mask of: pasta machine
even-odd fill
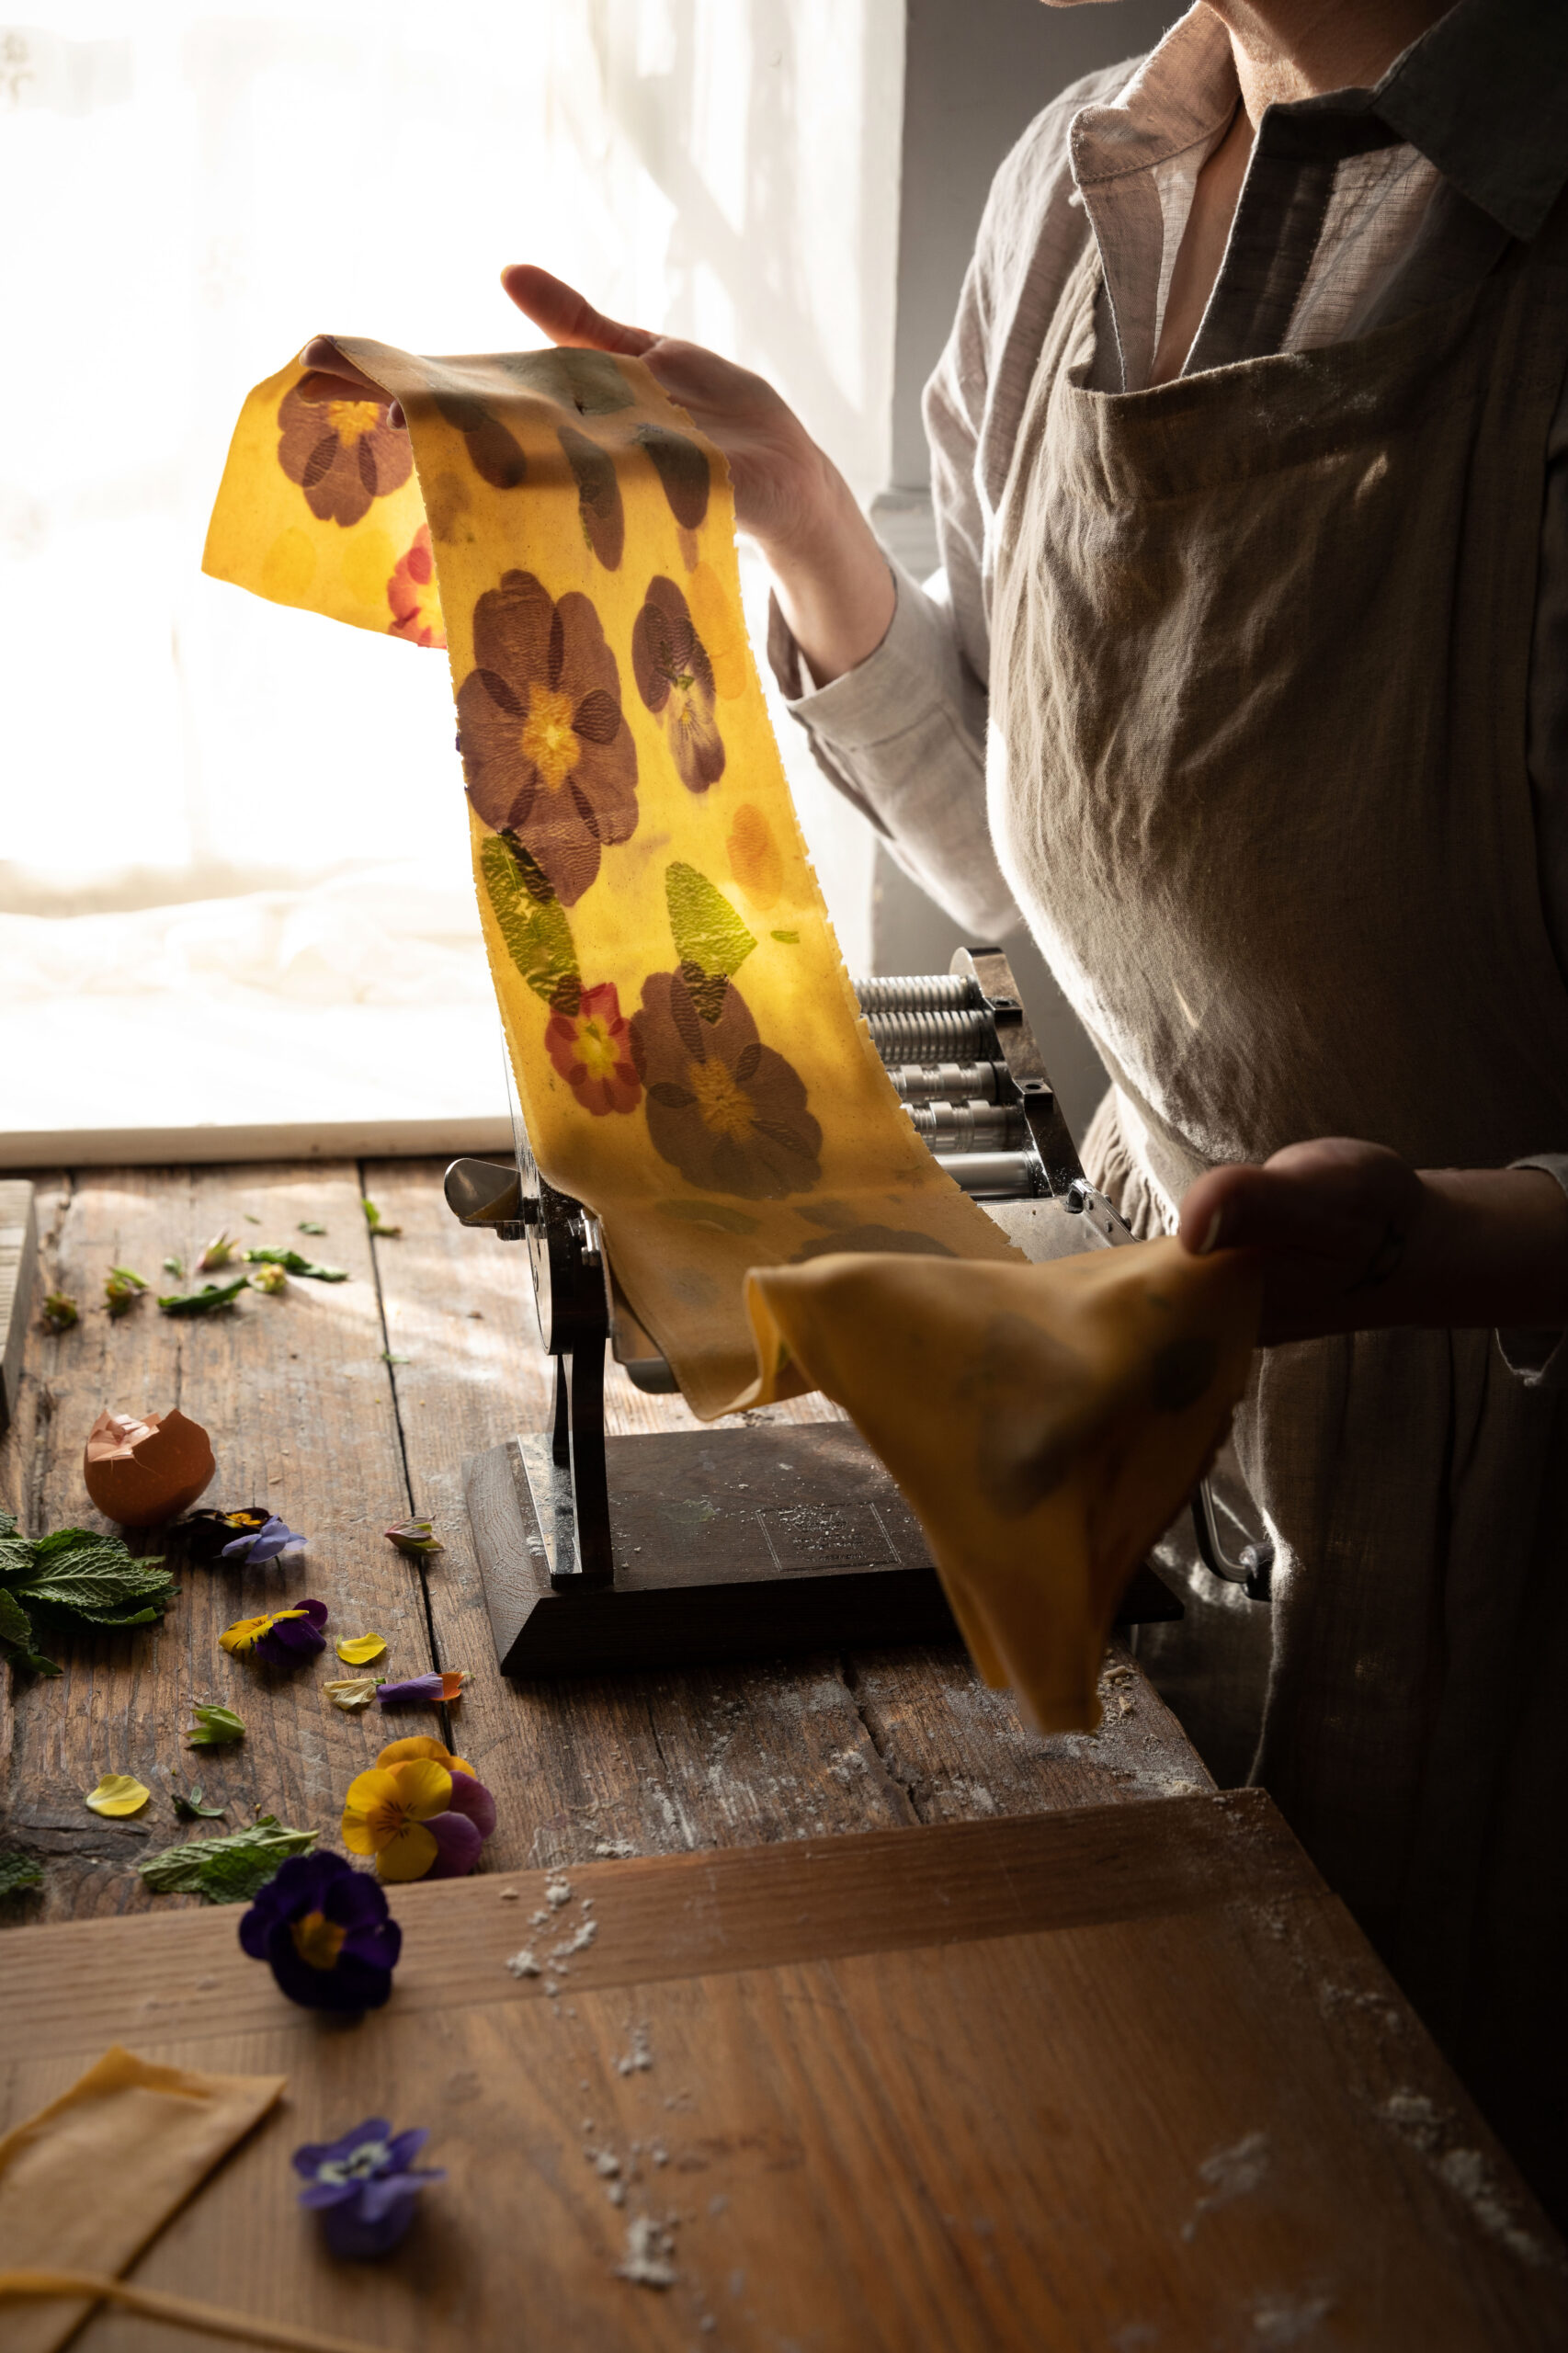
[[[796,1424],[759,1411],[709,1427],[607,1436],[604,1387],[607,1346],[632,1385],[651,1394],[675,1394],[676,1378],[619,1287],[592,1211],[545,1180],[535,1163],[513,1089],[514,1162],[459,1159],[446,1171],[445,1199],[460,1222],[528,1248],[542,1343],[556,1363],[553,1428],[516,1438],[464,1464],[465,1495],[499,1659],[510,1675],[900,1641],[952,1640],[956,1631],[917,1520],[876,1457],[846,1420]],[[866,979],[856,989],[874,1042],[912,1123],[943,1166],[1033,1261],[1130,1239],[1111,1205],[1088,1184],[1004,952],[960,949],[949,974]],[[1183,1605],[1146,1565],[1133,1576],[1118,1622],[1179,1618]]]

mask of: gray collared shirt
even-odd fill
[[[1097,375],[1102,390],[1139,389],[1149,378],[1170,270],[1199,168],[1229,125],[1239,96],[1224,28],[1199,6],[1148,57],[1078,83],[1039,116],[1003,165],[993,188],[949,344],[926,395],[941,573],[923,588],[895,565],[896,613],[881,648],[852,672],[813,693],[776,613],[770,651],[780,683],[824,768],[872,821],[914,879],[977,937],[1005,936],[1021,922],[990,843],[984,774],[990,606],[997,511],[1045,333],[1066,280],[1092,236],[1103,268]],[[1265,112],[1221,269],[1184,373],[1369,331],[1474,284],[1517,240],[1533,237],[1568,179],[1568,0],[1461,0],[1369,90],[1346,90]],[[1568,393],[1549,437],[1535,636],[1530,668],[1528,750],[1546,922],[1568,983]],[[1511,1335],[1510,1356],[1529,1373],[1547,1353]],[[1540,1163],[1568,1187],[1568,1156],[1546,1151]]]

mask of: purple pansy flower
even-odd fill
[[[256,1643],[256,1655],[272,1665],[286,1665],[325,1650],[325,1638],[321,1630],[329,1616],[326,1604],[310,1597],[292,1607],[300,1614],[278,1613],[272,1625]]]
[[[460,1698],[467,1671],[449,1670],[444,1672],[429,1673],[400,1680],[381,1682],[377,1688],[376,1698],[382,1707],[421,1703],[449,1703]]]
[[[301,1555],[308,1540],[306,1537],[290,1529],[280,1517],[269,1516],[257,1534],[245,1532],[222,1546],[220,1557],[238,1558],[244,1565],[256,1567],[276,1559],[292,1561]]]
[[[415,2168],[412,2163],[429,2137],[426,2128],[414,2128],[394,2135],[385,2119],[371,2118],[329,2144],[306,2144],[293,2154],[292,2165],[310,2185],[300,2194],[300,2205],[320,2212],[331,2253],[344,2258],[373,2258],[391,2252],[405,2234],[413,2220],[418,2195],[426,2185],[445,2179],[444,2168]]]
[[[401,1951],[402,1934],[378,1881],[333,1853],[291,1857],[261,1890],[239,1924],[240,1945],[250,1957],[267,1961],[283,1994],[301,2006],[353,2014],[383,2006],[391,1993],[392,1972]]]

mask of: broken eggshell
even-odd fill
[[[164,1522],[191,1506],[212,1480],[217,1466],[206,1430],[176,1410],[164,1415],[125,1415],[105,1410],[88,1435],[84,1458],[84,1478],[91,1500],[107,1518],[126,1529],[140,1529]]]

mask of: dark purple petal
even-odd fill
[[[362,2218],[362,2200],[328,2210],[323,2216],[323,2229],[330,2251],[340,2258],[357,2260],[374,2259],[392,2252],[406,2234],[417,2208],[417,2195],[412,2193],[402,2199],[373,2222]]]
[[[476,1824],[465,1813],[447,1812],[426,1818],[423,1825],[435,1838],[437,1853],[426,1877],[437,1879],[468,1875],[479,1861],[484,1841]],[[462,1777],[453,1775],[454,1782]]]
[[[329,1886],[319,1907],[333,1923],[355,1930],[378,1927],[390,1919],[387,1899],[381,1884],[371,1872],[349,1868]]]
[[[392,2135],[388,2127],[381,2125],[377,2135],[387,2142],[388,2149],[386,2170],[391,2173],[403,2173],[408,2169],[429,2138],[429,2128],[410,2128],[396,2135]]]
[[[436,1672],[397,1681],[384,1682],[378,1687],[376,1697],[381,1705],[385,1706],[441,1699],[444,1692],[444,1677]]]
[[[318,1854],[289,1859],[259,1894],[238,1926],[242,1948],[253,1958],[267,1960],[282,1992],[301,2006],[354,2014],[383,2005],[390,1994],[392,1970],[401,1950],[401,1931],[388,1914],[385,1896],[370,1874],[358,1872],[339,1856]],[[301,1956],[293,1941],[293,1925],[313,1911],[349,1929],[332,1969],[317,1969]]]
[[[492,1793],[475,1778],[461,1772],[454,1772],[451,1777],[452,1784],[449,1811],[467,1815],[473,1823],[483,1839],[494,1834],[496,1821],[496,1808]]]
[[[415,2173],[378,2174],[362,2184],[359,2210],[362,2219],[372,2224],[401,2201],[416,2198],[422,2188],[431,2182],[445,2179],[445,2168],[427,2168]]]
[[[335,2183],[315,2182],[300,2193],[298,2202],[308,2209],[318,2210],[346,2202],[358,2197],[363,2184],[356,2179]],[[297,2169],[300,2162],[298,2154],[294,2160]]]

